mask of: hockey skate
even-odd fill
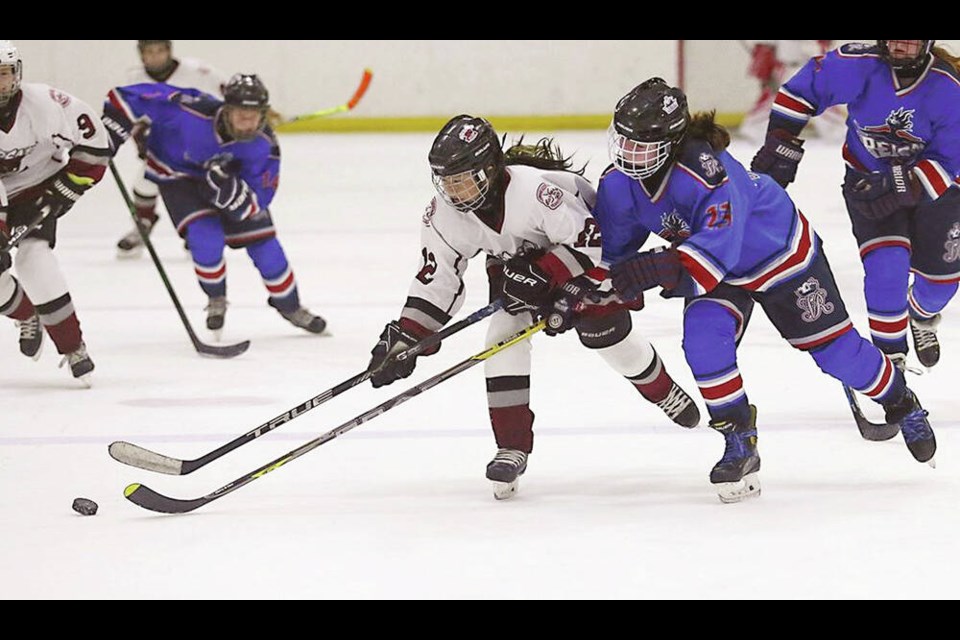
[[[517,493],[519,477],[526,471],[528,453],[514,449],[500,448],[491,462],[486,467],[486,477],[493,482],[495,500],[504,500],[512,497]]]
[[[24,321],[16,321],[16,324],[19,329],[19,344],[21,353],[35,361],[39,359],[42,351],[43,341],[43,329],[40,322],[39,316],[35,313],[32,317]]]
[[[722,458],[713,468],[710,474],[710,482],[716,485],[719,498],[723,503],[735,503],[752,496],[759,496],[761,491],[758,473],[760,469],[760,458],[757,450],[756,407],[750,404],[750,418],[748,424],[742,425],[730,420],[711,421],[709,426],[722,434],[725,439],[725,450]]]
[[[228,304],[225,296],[209,297],[208,305],[204,308],[207,312],[206,325],[208,330],[212,331],[216,339],[219,340],[224,326],[226,309]]]
[[[289,312],[277,309],[281,316],[297,327],[304,329],[310,333],[319,334],[325,330],[327,322],[321,317],[314,315],[304,307],[300,307],[292,312]]]
[[[890,424],[899,424],[905,442],[910,452],[917,461],[927,463],[932,467],[936,466],[934,456],[936,449],[936,441],[934,433],[927,419],[928,412],[922,408],[916,396],[910,389],[907,389],[901,399],[896,403],[884,406],[886,421]]]
[[[139,230],[135,228],[121,238],[117,244],[117,256],[122,259],[139,257],[142,253],[144,248],[144,243]],[[149,236],[156,222],[156,218],[152,219],[148,218],[138,218],[136,223],[143,232]]]
[[[670,419],[679,425],[688,428],[692,428],[698,425],[700,418],[700,412],[694,400],[681,388],[674,382],[671,387],[667,396],[662,400],[655,403]]]
[[[87,353],[85,345],[82,341],[78,348],[74,351],[63,356],[59,366],[62,367],[69,362],[72,375],[88,387],[91,387],[90,375],[94,369],[94,363]]]
[[[930,318],[923,320],[910,315],[910,326],[916,354],[921,364],[928,369],[936,365],[940,358],[940,347],[937,336],[937,330],[941,321],[941,315],[937,314]]]

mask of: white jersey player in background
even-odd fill
[[[751,58],[748,74],[760,82],[760,94],[737,130],[739,136],[757,144],[762,144],[765,139],[772,105],[782,84],[796,73],[810,58],[822,55],[832,46],[832,40],[747,40],[742,42],[749,50]],[[832,107],[812,122],[816,135],[825,140],[842,143],[846,134],[846,110],[842,107]]]
[[[633,328],[629,309],[642,307],[642,302],[629,308],[611,295],[596,295],[592,306],[580,307],[574,304],[606,277],[599,267],[601,239],[591,213],[596,191],[581,173],[570,170],[570,164],[548,138],[535,145],[522,145],[522,139],[504,153],[498,136],[487,120],[462,114],[450,120],[437,135],[428,157],[437,192],[421,221],[421,266],[411,285],[399,319],[388,323],[373,350],[369,368],[374,388],[411,375],[416,358],[397,361],[387,358],[441,329],[463,305],[465,293],[464,276],[469,259],[485,254],[491,300],[502,299],[505,307],[491,316],[485,344],[491,347],[530,325],[534,319],[557,308],[565,309],[564,327],[547,327],[548,335],[575,327],[583,345],[595,351],[649,401],[657,404],[673,421],[685,427],[696,427],[700,414],[694,401],[673,381],[652,345]],[[525,340],[484,361],[489,415],[498,449],[486,472],[498,500],[513,496],[532,450],[534,413],[530,409],[531,342]]]
[[[98,113],[76,97],[45,84],[22,82],[22,62],[19,50],[9,41],[0,41],[0,177],[9,203],[0,213],[0,245],[5,245],[15,227],[30,224],[42,218],[42,223],[12,248],[13,258],[0,256],[0,266],[8,266],[0,275],[0,314],[14,319],[20,327],[20,349],[24,355],[38,360],[45,329],[64,358],[60,364],[69,363],[74,377],[89,385],[88,376],[95,366],[87,353],[79,323],[66,281],[54,253],[58,218],[68,212],[81,195],[102,179],[110,157],[108,137]],[[11,262],[16,271],[16,278],[10,271]]]
[[[216,68],[202,61],[189,57],[178,58],[173,56],[171,40],[138,40],[137,45],[141,63],[128,69],[124,85],[161,82],[177,87],[197,89],[221,99],[228,76]],[[147,234],[151,232],[158,218],[156,211],[158,186],[145,178],[146,162],[144,162],[133,187],[133,197],[138,223]],[[139,232],[135,228],[117,242],[118,257],[137,257],[142,253],[143,243]],[[134,135],[140,155],[144,159],[141,151],[147,131],[141,128]]]

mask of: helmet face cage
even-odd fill
[[[229,135],[236,140],[249,140],[254,138],[266,128],[269,105],[269,92],[256,74],[235,74],[229,81],[224,89],[224,98],[223,115],[224,125]],[[234,110],[257,110],[259,120],[255,129],[240,131],[235,129],[232,120]]]
[[[13,77],[12,82],[5,86],[0,85],[0,106],[5,106],[17,93],[20,89],[22,78],[22,60],[18,48],[9,41],[0,41],[0,68],[9,67]]]
[[[640,179],[648,177],[656,173],[668,161],[673,144],[668,140],[663,140],[651,142],[644,142],[633,140],[618,132],[615,126],[612,122],[608,129],[608,147],[610,157],[617,169],[623,173],[633,178]]]
[[[877,40],[881,56],[892,68],[900,70],[907,70],[918,67],[925,63],[933,45],[934,40]]]
[[[433,185],[443,200],[458,211],[465,213],[478,210],[486,204],[503,166],[503,154],[500,141],[489,122],[483,119],[462,114],[450,120],[443,128],[434,141],[429,154]]]

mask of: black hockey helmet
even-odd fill
[[[662,78],[653,77],[640,84],[618,101],[608,133],[610,156],[618,170],[634,178],[646,178],[657,172],[671,157],[685,133],[690,119],[686,96],[679,88],[669,86]]]
[[[246,140],[254,138],[267,125],[267,115],[269,108],[269,93],[264,83],[256,74],[249,74],[237,73],[230,78],[223,90],[223,96],[224,105],[222,122],[228,135],[235,140]],[[257,109],[260,114],[259,124],[255,130],[242,132],[236,131],[231,122],[230,110],[235,108],[242,109]]]
[[[499,192],[504,166],[504,154],[496,132],[487,120],[462,113],[448,121],[442,128],[432,144],[428,157],[435,188],[445,201],[459,211],[464,212],[476,211],[482,208],[488,200],[488,196],[494,196]]]
[[[895,70],[910,71],[919,70],[927,61],[935,40],[878,40],[877,43],[881,57]],[[891,44],[894,50],[891,52]]]

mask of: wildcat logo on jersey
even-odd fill
[[[713,155],[705,152],[704,152],[699,155],[698,159],[706,176],[711,178],[720,173],[721,169],[719,162]]]
[[[60,91],[51,88],[49,91],[49,94],[52,99],[63,107],[67,107],[70,103],[70,97]]]
[[[941,258],[946,262],[956,262],[960,257],[960,223],[955,223],[946,234],[948,238],[944,245],[945,252]]]
[[[661,216],[661,229],[658,234],[662,238],[672,243],[678,243],[683,241],[690,237],[691,233],[691,229],[688,223],[674,210]]]
[[[5,175],[17,172],[21,170],[21,164],[24,158],[36,147],[35,143],[29,147],[14,149],[9,151],[0,149],[0,175]]]
[[[861,127],[857,122],[857,132],[861,142],[869,153],[876,158],[910,158],[920,153],[926,146],[924,141],[912,133],[915,110],[901,107],[888,114],[883,125]]]
[[[831,314],[835,309],[835,305],[831,302],[827,302],[827,298],[828,292],[821,288],[819,281],[815,278],[811,277],[806,280],[802,285],[795,290],[795,294],[798,298],[796,302],[797,306],[802,310],[801,319],[809,323],[817,321],[821,316]]]
[[[422,217],[422,223],[426,226],[430,226],[432,218],[436,212],[436,198],[434,197],[426,208]]]
[[[563,197],[563,191],[555,186],[541,183],[537,190],[537,199],[543,204],[551,210],[555,210],[561,205]]]

